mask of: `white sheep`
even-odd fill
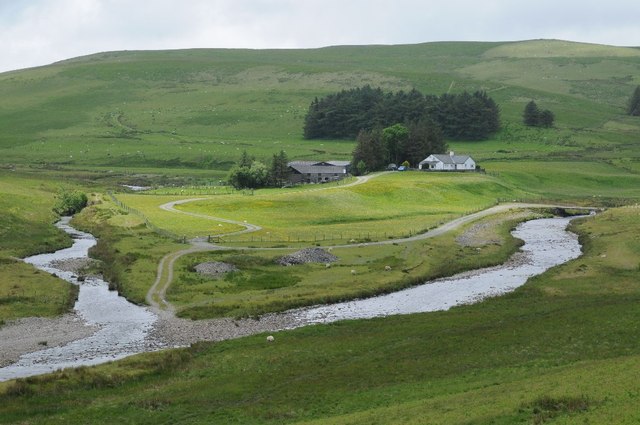
[[[331,268],[331,264],[330,263],[326,263],[325,266],[325,268]]]
[[[275,339],[274,336],[270,335],[266,337],[267,342],[274,342]]]
[[[356,270],[352,269],[351,272],[352,275],[356,275],[357,271],[356,273]]]
[[[391,267],[388,265],[385,266],[385,271],[391,271]]]

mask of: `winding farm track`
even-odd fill
[[[231,248],[209,243],[201,238],[197,238],[189,241],[192,246],[186,249],[170,253],[164,256],[158,264],[156,279],[146,295],[146,300],[149,305],[157,309],[174,313],[175,309],[166,299],[166,293],[173,279],[175,261],[185,255],[197,252],[204,252],[224,249],[253,250],[270,248],[235,247]],[[582,209],[590,211],[596,210],[595,208],[564,205],[557,205],[533,203],[507,203],[498,205],[474,213],[463,216],[443,224],[424,233],[404,238],[384,240],[382,241],[336,245],[332,247],[350,247],[384,245],[416,241],[436,237],[458,228],[466,224],[481,218],[513,209],[536,208],[551,208]],[[159,207],[166,211],[221,222],[243,226],[244,230],[217,235],[223,237],[259,231],[263,228],[258,225],[197,213],[178,210],[174,206],[209,199],[207,198],[195,198],[169,202]],[[364,176],[358,176],[355,181],[344,185],[339,188],[350,187],[365,183],[371,179],[388,173],[387,172]],[[315,191],[332,189],[336,187],[325,187],[311,190]]]
[[[168,311],[173,313],[175,309],[166,299],[166,293],[173,280],[175,262],[182,256],[197,252],[204,252],[224,249],[225,247],[209,243],[203,238],[197,238],[189,241],[192,246],[186,249],[170,253],[164,256],[158,264],[156,278],[153,284],[146,295],[146,302],[155,309]],[[204,219],[238,225],[245,228],[243,230],[222,234],[216,236],[225,237],[259,231],[262,227],[254,224],[202,214],[178,210],[174,206],[207,199],[209,198],[193,198],[169,202],[159,206],[159,208],[166,211],[179,214],[183,214]],[[386,172],[369,175],[356,177],[356,180],[344,185],[338,187],[342,188],[350,187],[365,183],[375,177],[386,174]],[[310,190],[315,191],[334,189],[335,185],[331,187],[323,187]]]

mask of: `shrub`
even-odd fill
[[[56,214],[63,216],[68,216],[73,215],[81,211],[86,205],[87,207],[88,199],[85,193],[77,191],[70,191],[62,190],[56,195],[57,201],[53,209]]]

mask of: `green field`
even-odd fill
[[[202,254],[193,254],[182,258],[176,268],[178,274],[167,295],[168,301],[178,308],[178,315],[195,319],[225,316],[252,316],[304,306],[368,297],[394,291],[429,280],[463,271],[502,263],[519,247],[518,242],[509,237],[509,232],[523,216],[521,211],[517,220],[512,212],[485,219],[488,230],[495,234],[491,241],[482,243],[478,246],[463,246],[456,242],[456,238],[464,229],[437,238],[401,244],[390,244],[382,246],[336,247],[330,251],[339,260],[329,268],[324,264],[308,264],[284,267],[276,263],[279,258],[296,250],[242,251],[226,251]],[[239,270],[220,278],[204,277],[193,271],[196,265],[207,261],[219,261],[235,265]],[[539,215],[529,211],[528,216],[533,217]]]
[[[243,244],[263,242],[267,244],[282,243],[345,243],[351,240],[379,240],[419,233],[451,219],[495,205],[498,199],[525,197],[525,192],[506,185],[495,178],[479,174],[431,174],[419,172],[385,174],[374,178],[365,184],[349,187],[310,187],[304,191],[257,190],[251,196],[231,194],[175,206],[181,211],[257,224],[264,229],[258,232],[221,239],[224,243],[239,242]],[[211,221],[183,215],[177,220],[176,214],[160,210],[158,206],[176,197],[141,195],[122,195],[118,198],[127,205],[140,211],[159,227],[180,234],[197,235],[222,234],[230,230]]]
[[[639,258],[640,119],[624,115],[627,100],[640,81],[640,49],[539,40],[513,43],[436,43],[396,46],[360,46],[297,50],[236,50],[214,49],[101,53],[31,69],[0,74],[0,326],[13,318],[62,314],[76,297],[72,286],[23,264],[18,258],[67,246],[71,241],[53,227],[55,195],[60,190],[82,189],[93,203],[74,219],[76,225],[97,235],[100,244],[93,251],[112,287],[134,302],[144,303],[162,257],[188,247],[177,239],[237,232],[242,226],[158,209],[166,202],[204,197],[177,207],[180,211],[256,224],[262,231],[221,238],[229,246],[273,247],[273,251],[225,251],[187,255],[177,260],[175,278],[166,295],[181,316],[195,318],[249,315],[394,290],[428,278],[502,261],[518,244],[506,234],[515,217],[484,218],[486,236],[493,241],[478,248],[458,245],[455,232],[425,242],[357,248],[332,248],[340,260],[331,267],[308,265],[282,270],[273,259],[302,246],[322,246],[406,236],[502,201],[518,200],[612,207],[605,213],[577,224],[585,255],[535,278],[510,295],[443,312],[314,326],[277,333],[275,344],[265,344],[265,335],[138,356],[110,364],[0,384],[0,423],[283,423],[334,424],[443,423],[470,424],[557,423],[639,423],[637,378],[640,350],[638,342]],[[267,164],[273,154],[285,149],[290,160],[349,159],[355,144],[353,140],[303,140],[302,129],[307,108],[314,98],[365,84],[391,91],[416,89],[429,94],[486,90],[501,108],[502,129],[485,142],[448,141],[451,151],[474,156],[486,174],[391,173],[379,176],[362,185],[311,186],[238,192],[220,184],[244,150]],[[521,124],[522,111],[530,99],[556,115],[554,128],[526,128]],[[192,271],[195,264],[212,259],[236,264],[242,270],[219,280],[201,278]],[[127,192],[123,184],[152,186],[146,194]]]
[[[185,246],[157,233],[146,227],[140,217],[122,210],[105,197],[97,200],[95,205],[89,208],[85,208],[82,212],[74,217],[74,225],[83,230],[91,232],[98,240],[98,244],[89,254],[102,261],[102,272],[110,286],[133,303],[144,304],[147,291],[151,287],[156,276],[157,265],[163,256],[170,252],[179,250]]]

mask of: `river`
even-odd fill
[[[525,242],[520,251],[512,256],[508,262],[499,266],[466,272],[382,296],[305,309],[300,312],[299,319],[309,323],[326,323],[339,320],[369,318],[400,314],[410,314],[446,310],[454,306],[478,302],[488,297],[496,296],[512,291],[527,282],[528,278],[542,273],[550,268],[576,258],[581,255],[581,248],[576,235],[565,230],[571,218],[549,218],[529,221],[519,224],[512,234]]]
[[[272,328],[237,329],[238,322],[253,325],[248,321],[232,322],[217,321],[232,329],[230,336],[303,326],[308,324],[333,322],[339,320],[368,318],[399,314],[407,314],[446,310],[454,306],[478,302],[485,298],[504,294],[524,284],[528,278],[579,256],[581,251],[577,236],[565,230],[571,218],[553,218],[533,220],[520,224],[512,234],[525,242],[519,251],[504,265],[464,273],[382,296],[323,306],[299,309],[271,316],[279,316]],[[89,278],[80,283],[73,274],[53,267],[52,262],[74,258],[86,258],[88,249],[97,242],[92,235],[73,229],[65,219],[56,225],[74,237],[74,246],[53,253],[28,257],[25,261],[80,286],[79,297],[74,307],[78,315],[88,323],[100,327],[93,335],[59,347],[53,347],[24,355],[15,363],[0,369],[0,381],[46,373],[62,368],[103,363],[138,353],[161,349],[168,346],[149,336],[158,317],[147,308],[132,304],[108,289],[107,283],[98,278]],[[212,327],[203,320],[201,330]],[[217,335],[209,335],[208,339],[217,339]]]
[[[84,321],[99,328],[93,335],[59,347],[53,347],[23,355],[17,362],[0,370],[0,381],[41,374],[72,366],[93,365],[119,359],[134,354],[160,348],[158,344],[147,340],[147,334],[158,317],[146,308],[140,307],[129,302],[114,291],[109,291],[107,282],[97,277],[87,277],[84,282],[79,282],[74,273],[58,269],[52,263],[57,261],[78,258],[88,258],[88,249],[96,244],[96,239],[90,234],[76,230],[69,225],[70,217],[65,217],[56,226],[71,235],[74,240],[73,246],[52,253],[28,257],[24,261],[40,269],[58,276],[74,284],[80,285],[80,291],[73,309]]]

